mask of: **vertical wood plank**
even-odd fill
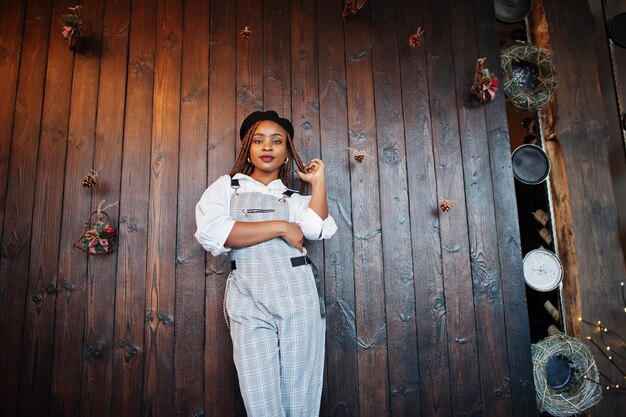
[[[305,164],[313,158],[323,157],[320,152],[319,117],[317,28],[316,5],[315,1],[307,0],[291,0],[291,49],[290,53],[291,61],[291,103],[292,107],[291,120],[294,127],[294,138],[296,150]],[[319,268],[324,269],[323,248],[323,241],[307,241],[305,245],[309,256]],[[297,177],[297,174],[293,173],[293,177]]]
[[[209,119],[208,150],[208,180],[209,184],[222,175],[229,173],[235,159],[235,150],[239,140],[238,131],[235,127],[237,75],[236,65],[237,61],[236,47],[239,30],[235,26],[237,22],[236,0],[211,3],[211,17],[209,91],[208,115]],[[236,415],[245,415],[238,392],[238,388],[232,354],[232,346],[228,329],[224,321],[223,304],[225,284],[230,268],[227,255],[222,255],[216,258],[208,253],[206,275],[207,282],[206,307],[205,378],[209,381],[220,381],[207,387],[205,391],[206,412],[209,416]]]
[[[174,372],[173,368],[174,328],[176,321],[174,314],[175,302],[175,271],[176,241],[170,237],[176,236],[176,223],[169,218],[176,211],[177,201],[173,196],[177,193],[181,64],[182,34],[182,0],[160,0],[157,7],[154,86],[151,153],[151,166],[148,229],[148,244],[146,280],[146,360],[144,394],[144,413],[155,416],[168,416],[173,414]]]
[[[263,73],[264,81],[263,86],[264,106],[265,110],[273,109],[282,117],[291,118],[290,53],[290,32],[289,28],[290,16],[289,3],[281,0],[264,0],[263,5],[264,9],[263,20],[264,38],[263,46],[264,60]]]
[[[429,87],[428,82],[428,67],[435,64],[428,60],[428,44],[435,41],[433,35],[426,31],[422,47],[414,49],[408,45],[408,37],[420,27],[425,30],[426,24],[423,12],[426,2],[398,1],[399,8],[397,12],[401,62],[404,127],[406,137],[407,161],[408,179],[412,246],[415,278],[415,300],[416,306],[421,415],[442,417],[452,415],[452,401],[450,383],[449,357],[447,347],[446,317],[439,229],[437,191],[433,150]]]
[[[513,401],[512,416],[527,416],[536,414],[536,406],[530,350],[530,336],[524,279],[522,269],[521,245],[515,193],[510,154],[510,147],[503,91],[501,91],[485,110],[486,129],[489,146],[489,156],[493,191],[499,260],[502,279],[502,296],[511,387],[511,397]],[[502,74],[500,68],[500,52],[495,27],[496,20],[493,2],[489,0],[475,0],[474,4],[480,57],[486,57],[490,68],[502,81]]]
[[[626,270],[620,246],[618,220],[609,167],[608,134],[608,124],[602,101],[597,66],[597,58],[592,38],[580,37],[580,27],[594,27],[588,1],[565,1],[543,2],[550,33],[554,62],[559,79],[559,88],[556,99],[559,118],[556,125],[556,135],[560,142],[564,161],[568,171],[575,169],[576,175],[569,176],[571,212],[574,226],[575,244],[580,273],[581,317],[589,322],[602,321],[602,325],[621,335],[626,334],[626,324],[620,293],[620,283],[626,281]],[[603,399],[592,411],[593,415],[615,416],[623,412],[624,396],[606,390]],[[623,371],[616,369],[596,347],[589,344],[599,370],[604,374],[603,381],[623,382]],[[595,330],[583,327],[583,335],[589,335],[597,344],[600,338]]]
[[[348,116],[351,148],[366,152],[370,157],[361,164],[352,164],[350,178],[351,186],[354,242],[356,331],[360,340],[358,354],[359,384],[359,410],[362,415],[387,415],[389,411],[389,398],[387,352],[387,331],[385,321],[384,286],[381,241],[380,203],[378,195],[371,191],[379,189],[377,146],[373,83],[372,56],[372,46],[370,36],[369,5],[355,15],[348,18],[345,27]]]
[[[49,414],[56,416],[81,416],[81,396],[83,363],[90,360],[88,352],[95,346],[89,346],[89,337],[86,333],[87,308],[93,296],[88,290],[87,255],[72,247],[72,243],[84,232],[84,223],[92,210],[91,197],[80,185],[81,177],[93,167],[97,101],[100,66],[99,49],[102,37],[103,3],[97,0],[84,2],[81,17],[85,23],[82,38],[76,53],[73,75],[67,151],[64,183],[62,224],[55,324],[55,338],[52,373],[52,401]]]
[[[43,89],[44,97],[39,157],[37,161],[37,175],[33,218],[37,219],[35,224],[46,227],[34,227],[31,234],[30,263],[28,275],[28,289],[26,301],[23,350],[25,354],[21,369],[20,388],[20,414],[25,415],[47,415],[50,397],[50,378],[52,366],[53,334],[59,252],[59,241],[49,236],[60,236],[63,196],[64,163],[67,149],[68,117],[70,102],[73,61],[73,55],[61,37],[59,27],[53,16],[49,29],[48,56],[46,70],[46,83]],[[67,12],[65,4],[55,2],[52,16]]]
[[[50,28],[51,1],[30,2],[24,9],[17,8],[15,16],[3,15],[2,22],[9,18],[23,19],[23,23],[16,23],[20,28],[23,24],[29,28],[24,34],[13,32],[17,29],[8,23],[6,35],[2,28],[3,46],[8,53],[3,65],[17,66],[7,77],[6,81],[14,81],[13,93],[10,97],[11,87],[2,83],[2,93],[7,95],[7,102],[14,102],[14,106],[0,117],[7,124],[2,126],[1,164],[4,171],[0,185],[3,189],[0,193],[1,220],[3,221],[0,237],[0,315],[6,323],[0,327],[0,346],[4,347],[0,360],[0,402],[5,415],[18,415],[20,366],[23,359],[22,348],[25,305],[27,292],[27,280],[14,278],[28,276],[33,209],[35,203],[36,163],[38,157],[45,72]],[[4,36],[16,35],[15,40],[22,43],[10,45],[14,40],[4,40]],[[1,12],[11,10],[4,1]]]
[[[5,99],[0,102],[0,237],[2,232],[5,209],[9,165],[11,145],[11,137],[16,100],[17,82],[20,68],[20,64],[24,19],[26,6],[25,2],[18,2],[2,1],[0,5],[0,71],[3,75],[0,79],[0,93]]]
[[[454,415],[470,415],[479,411],[481,407],[479,377],[474,308],[472,300],[472,274],[469,262],[470,255],[468,238],[466,206],[459,132],[457,103],[455,89],[454,59],[451,52],[452,44],[449,14],[450,8],[454,7],[453,2],[444,1],[437,8],[425,7],[425,31],[433,41],[429,41],[425,44],[428,54],[428,74],[432,123],[432,138],[434,151],[438,200],[447,199],[455,206],[448,212],[439,212],[439,223],[441,240],[445,306],[448,338],[447,343],[449,358],[451,392],[454,399],[452,406]]]
[[[150,178],[150,151],[151,143],[156,17],[156,10],[150,1],[135,0],[131,7],[124,128],[120,199],[120,215],[117,260],[117,277],[116,288],[113,367],[112,378],[115,382],[112,387],[111,415],[143,416],[143,379],[146,350],[144,341],[146,276],[147,242]]]
[[[342,4],[334,0],[324,0],[317,3],[319,79],[321,152],[325,162],[329,212],[339,227],[333,238],[324,242],[325,263],[324,267],[326,301],[327,305],[326,365],[324,394],[321,415],[355,417],[359,415],[357,348],[354,317],[349,317],[355,310],[355,292],[353,254],[353,245],[350,182],[350,154],[347,148],[349,144],[344,29],[341,19]]]
[[[177,316],[174,364],[175,380],[174,409],[178,415],[191,416],[203,410],[205,389],[204,366],[204,337],[205,251],[193,237],[196,228],[195,215],[195,206],[206,185],[206,153],[198,151],[206,148],[208,123],[207,109],[208,105],[209,37],[209,2],[186,1],[184,5],[181,88],[179,167],[178,218],[176,255],[176,305],[175,318]]]
[[[478,14],[472,19],[475,12],[473,2],[454,3],[450,10],[452,45],[453,51],[460,138],[465,187],[467,218],[470,243],[470,256],[480,378],[482,412],[484,417],[511,415],[511,398],[506,395],[510,390],[508,354],[502,347],[507,344],[502,292],[493,191],[486,126],[485,111],[505,111],[501,108],[492,108],[487,104],[478,104],[470,94],[469,87],[474,81],[475,60],[479,58],[476,21],[487,18]],[[499,62],[487,62],[488,69],[497,68]],[[494,30],[490,36],[498,37]]]
[[[405,140],[402,112],[400,58],[397,44],[388,40],[398,38],[395,0],[383,3],[372,3],[372,54],[374,82],[374,97],[376,104],[376,132],[379,162],[381,216],[386,317],[388,337],[389,384],[391,402],[390,413],[394,415],[411,415],[419,404],[419,373],[417,355],[417,344],[414,287],[415,279],[412,259],[410,222]]]
[[[237,136],[239,127],[247,115],[254,111],[263,110],[263,76],[264,60],[263,45],[264,41],[263,8],[263,3],[255,0],[237,0],[237,28],[239,32],[246,26],[253,32],[249,39],[243,39],[240,35],[237,41],[237,114],[235,127]]]
[[[113,0],[103,4],[104,10],[100,73],[93,168],[99,170],[100,184],[92,191],[92,207],[97,207],[104,200],[103,207],[114,204],[105,210],[110,218],[112,226],[119,228],[119,211],[122,153],[122,143],[124,120],[124,105],[126,89],[126,75],[130,11],[128,2],[121,0]],[[114,315],[111,310],[115,303],[117,250],[109,256],[89,259],[87,288],[90,296],[87,303],[85,365],[83,369],[82,415],[111,415],[113,351],[119,346],[114,337]]]

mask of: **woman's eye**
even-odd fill
[[[274,140],[273,143],[278,145],[281,144],[282,144],[282,140],[276,139],[278,140]]]

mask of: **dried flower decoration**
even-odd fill
[[[62,27],[62,34],[63,38],[67,41],[70,50],[75,50],[75,49],[80,38],[82,27],[83,22],[80,16],[80,12],[83,6],[79,5],[75,5],[77,6],[67,8],[72,12],[68,14],[62,15],[60,20]]]
[[[247,40],[251,37],[252,33],[252,32],[249,27],[250,26],[246,26],[241,30],[240,35],[243,40]]]
[[[424,30],[420,27],[418,27],[416,31],[416,33],[412,34],[409,38],[409,45],[414,48],[417,47],[421,46],[421,45],[423,41]]]
[[[109,217],[104,210],[117,204],[117,202],[102,208],[105,200],[101,200],[96,211],[91,213],[85,225],[85,230],[83,234],[73,245],[73,246],[90,255],[102,255],[112,253],[115,249],[115,242],[117,238],[117,229],[112,225]]]
[[[346,1],[342,15],[342,16],[345,21],[345,18],[351,15],[355,15],[359,10],[365,6],[366,2],[366,0],[346,0]]]
[[[98,173],[99,172],[92,169],[90,173],[86,174],[83,178],[81,183],[82,187],[86,188],[87,189],[92,189],[96,187],[97,187],[99,180]]]
[[[486,58],[480,58],[476,60],[474,82],[470,89],[471,92],[477,97],[480,102],[487,102],[492,101],[495,97],[497,89],[498,91],[499,82],[498,78],[486,68],[485,64]]]
[[[365,151],[362,151],[351,148],[346,148],[351,151],[352,155],[353,158],[356,163],[359,164],[363,162],[365,158],[369,156]]]
[[[439,206],[442,212],[449,212],[453,206],[452,202],[448,200],[444,199],[443,198],[440,202]]]

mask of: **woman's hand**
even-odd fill
[[[299,177],[304,181],[313,185],[321,179],[322,181],[324,178],[324,162],[320,159],[312,159],[305,167],[307,172],[296,171]]]
[[[282,225],[284,226],[283,234],[282,232],[281,237],[284,241],[293,246],[301,252],[303,252],[304,236],[300,226],[294,223],[286,222]]]

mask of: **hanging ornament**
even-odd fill
[[[80,17],[80,11],[82,8],[81,4],[76,6],[67,8],[72,12],[61,16],[62,34],[63,38],[68,42],[69,49],[73,51],[76,47],[80,38],[83,23]]]
[[[245,26],[241,31],[240,33],[240,37],[244,40],[248,40],[251,36],[252,35],[252,31],[250,30],[249,26]]]
[[[365,151],[362,151],[351,148],[347,148],[351,151],[354,161],[358,164],[361,164],[364,160],[365,158],[369,156]]]
[[[423,41],[424,30],[420,27],[418,27],[416,31],[416,33],[412,34],[409,39],[409,45],[414,48],[417,47],[421,46],[421,45]]]
[[[449,212],[453,206],[452,202],[448,200],[444,199],[443,198],[440,202],[439,206],[442,212]]]
[[[492,101],[495,97],[497,89],[498,91],[499,82],[498,78],[485,67],[486,58],[480,58],[476,60],[474,82],[470,89],[471,92],[477,97],[480,102],[487,102]]]
[[[92,189],[96,187],[97,187],[99,179],[98,175],[98,171],[93,170],[92,171],[84,176],[81,183],[82,187],[86,188],[87,189]]]
[[[82,251],[91,255],[103,255],[111,253],[115,250],[115,242],[117,238],[117,229],[112,225],[109,217],[104,210],[117,204],[117,202],[102,208],[105,200],[101,200],[96,211],[92,212],[86,222],[84,232],[76,242],[72,245]]]
[[[345,18],[351,15],[355,15],[359,10],[365,6],[366,2],[366,0],[346,0],[345,6],[342,15],[345,21]]]

